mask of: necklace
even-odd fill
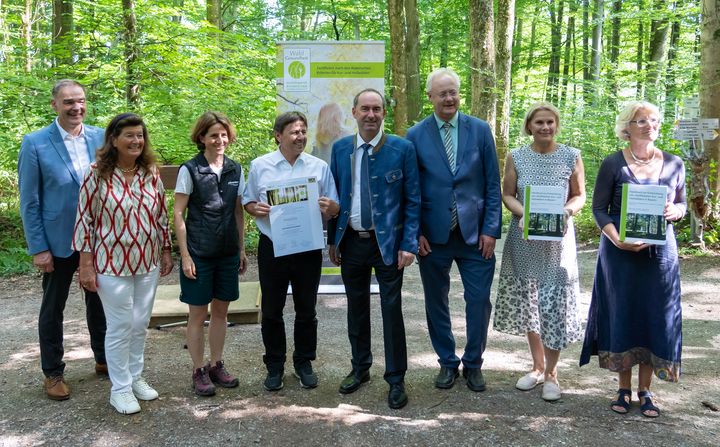
[[[130,173],[134,172],[138,169],[137,165],[136,165],[131,168],[125,169],[119,166],[117,167],[122,171],[120,172],[126,173]]]
[[[654,161],[656,152],[654,148],[653,150],[652,155],[650,158],[644,160],[642,159],[637,158],[632,149],[629,149],[631,156],[635,162],[636,163],[640,165],[647,165]]]

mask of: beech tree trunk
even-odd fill
[[[32,54],[32,35],[33,13],[32,6],[34,1],[30,0],[25,0],[24,5],[24,10],[21,16],[21,32],[23,44],[24,72],[31,73],[33,63]]]
[[[529,48],[528,54],[528,58],[526,62],[525,70],[526,74],[524,79],[527,84],[529,76],[534,60],[534,51],[536,46],[537,34],[537,23],[539,15],[540,7],[542,3],[537,1],[535,8],[531,25],[531,32]]]
[[[710,118],[720,118],[720,0],[702,0],[701,41],[700,85],[699,89],[701,117]],[[720,166],[720,136],[713,140],[704,142],[706,156],[715,162],[716,166]],[[720,197],[720,182],[716,174],[711,183],[711,189],[714,193],[715,201]]]
[[[642,73],[644,62],[644,48],[645,30],[643,17],[641,15],[638,25],[638,36],[636,60],[636,70],[638,74]],[[639,99],[644,98],[644,83],[642,79],[642,76],[638,75],[637,78],[636,97]],[[638,11],[642,14],[645,7],[645,0],[638,0]]]
[[[610,47],[610,66],[608,70],[608,75],[610,86],[610,93],[609,98],[611,102],[615,103],[616,101],[618,88],[617,85],[616,73],[618,66],[620,42],[620,36],[622,0],[614,0],[612,6],[612,27]]]
[[[405,50],[405,37],[406,26],[403,0],[388,0],[388,7],[390,31],[391,57],[391,69],[392,75],[391,94],[395,102],[394,107],[394,133],[403,136],[407,130],[408,114],[407,89],[407,60]]]
[[[54,67],[73,64],[73,5],[72,0],[53,0],[53,32],[52,37],[53,63]]]
[[[571,53],[571,47],[573,46],[575,38],[575,20],[578,8],[578,2],[574,0],[571,0],[564,46],[563,68],[562,81],[562,86],[559,91],[558,98],[558,107],[563,99],[567,103],[568,92],[567,89],[570,77],[570,66],[574,66],[572,72],[574,77],[575,70],[574,69],[575,62],[574,53]]]
[[[494,133],[495,125],[496,85],[494,31],[494,13],[492,0],[469,0],[470,43],[471,59],[470,63],[471,79],[471,114],[487,121]]]
[[[589,21],[590,11],[590,7],[589,0],[582,0],[583,10],[583,20],[582,24],[583,36],[582,42],[583,48],[583,79],[586,90],[591,78],[590,71],[590,38],[591,30]]]
[[[137,27],[135,11],[135,4],[134,0],[122,0],[124,24],[124,31],[123,35],[126,72],[126,99],[129,110],[139,110],[140,106],[140,89],[139,74],[135,65],[139,57],[139,51],[137,47]]]
[[[420,118],[422,100],[421,95],[421,82],[419,70],[420,60],[419,49],[420,31],[417,4],[417,0],[404,0],[404,7],[406,18],[407,32],[405,41],[407,64],[407,124],[411,125]]]
[[[665,79],[665,114],[666,118],[671,120],[674,118],[675,106],[677,98],[675,80],[676,69],[675,65],[677,54],[677,48],[680,36],[681,24],[681,19],[676,11],[681,8],[683,4],[682,0],[677,0],[672,3],[673,18],[670,33],[670,39],[667,58],[667,65]]]
[[[654,15],[661,18],[652,21],[651,30],[651,40],[648,48],[649,52],[647,71],[646,96],[650,102],[657,104],[660,99],[660,82],[664,74],[667,50],[667,39],[669,32],[669,25],[665,10],[665,0],[656,0],[654,10]]]
[[[172,15],[170,19],[172,22],[180,24],[183,18],[183,12],[184,0],[174,0],[173,3],[176,8],[177,14],[178,15]]]
[[[560,63],[561,43],[562,39],[561,34],[563,19],[563,0],[558,0],[557,5],[555,0],[549,0],[549,9],[551,24],[551,52],[550,61],[548,69],[547,88],[545,98],[549,103],[556,103],[558,98],[558,86],[560,74]]]
[[[601,65],[602,47],[604,12],[604,0],[594,0],[592,35],[592,46],[590,76],[590,92],[592,92],[592,98],[593,104],[598,104],[600,95],[599,82]]]
[[[498,85],[497,87],[498,95],[496,110],[497,119],[495,132],[496,148],[501,171],[503,173],[505,156],[509,148],[510,113],[511,99],[510,91],[511,87],[513,36],[513,28],[515,21],[515,0],[498,0],[498,12],[496,20],[497,27],[495,40],[497,44],[496,49],[496,69]]]
[[[221,0],[206,0],[207,21],[219,29],[223,28],[222,27],[221,20]]]
[[[523,24],[524,22],[522,18],[516,16],[516,22],[514,31],[514,35],[512,49],[512,57],[511,64],[512,72],[514,75],[519,67],[520,59],[520,53],[522,49],[522,44]],[[513,9],[513,15],[515,15],[514,7]]]
[[[7,63],[8,56],[6,51],[8,44],[8,31],[6,27],[4,16],[5,16],[3,5],[3,1],[0,0],[0,34],[1,32],[0,41],[0,61]]]

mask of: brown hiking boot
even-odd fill
[[[69,399],[70,395],[70,388],[64,380],[64,376],[60,375],[59,376],[49,377],[45,378],[44,385],[45,390],[48,398],[52,400],[56,400],[60,401]]]
[[[235,377],[229,374],[225,368],[223,360],[218,360],[214,366],[210,366],[208,373],[211,381],[215,384],[222,387],[227,388],[233,388],[239,386],[239,380]]]

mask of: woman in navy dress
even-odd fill
[[[651,400],[650,386],[654,375],[663,380],[674,382],[679,380],[681,360],[681,326],[680,279],[677,246],[672,223],[681,219],[686,212],[685,167],[680,158],[656,148],[654,142],[659,137],[660,113],[655,105],[640,100],[628,104],[616,119],[615,134],[629,143],[627,147],[606,157],[599,170],[593,196],[593,212],[595,220],[602,231],[591,303],[580,365],[588,363],[591,355],[598,355],[599,366],[618,373],[619,387],[616,400],[611,403],[611,410],[625,415],[630,409],[632,369],[638,364],[638,395],[642,414],[647,417],[657,417],[660,411]],[[620,242],[619,229],[622,187],[624,183],[662,185],[668,187],[664,216],[666,220],[666,245],[654,245]]]

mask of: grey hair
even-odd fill
[[[644,101],[632,101],[625,104],[623,108],[617,116],[615,126],[615,134],[620,140],[629,141],[629,133],[627,130],[631,121],[639,109],[646,109],[655,114],[660,120],[662,116],[658,107],[650,102]]]
[[[449,68],[444,67],[437,69],[430,73],[427,78],[426,85],[426,93],[430,93],[433,81],[436,77],[444,75],[450,76],[454,80],[457,85],[458,91],[460,88],[460,79],[456,72]]]
[[[63,79],[56,82],[53,87],[51,93],[53,98],[55,98],[62,88],[73,86],[76,87],[80,87],[85,93],[85,87],[77,81],[69,79]]]

